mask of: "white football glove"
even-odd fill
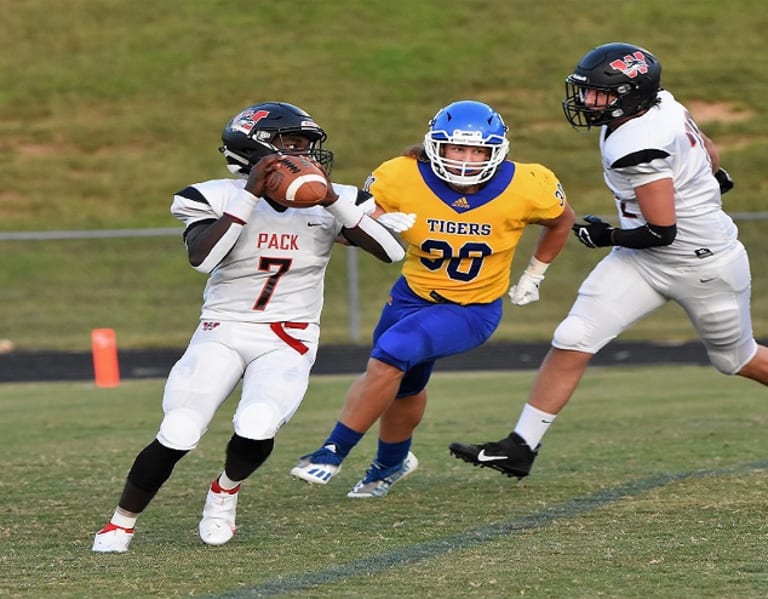
[[[416,216],[414,213],[391,212],[380,215],[376,220],[387,228],[396,233],[401,233],[408,230],[415,224]]]
[[[508,292],[512,305],[522,306],[539,300],[539,286],[545,275],[534,275],[524,271],[517,284],[512,286]]]

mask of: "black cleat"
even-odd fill
[[[510,477],[516,477],[520,479],[528,475],[541,445],[537,446],[536,450],[532,450],[518,434],[514,433],[499,441],[477,445],[452,442],[449,447],[450,453],[456,457],[474,465],[494,469]]]

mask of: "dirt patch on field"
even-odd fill
[[[747,120],[753,116],[752,112],[733,103],[721,102],[688,101],[684,103],[698,123],[713,122],[739,122]]]

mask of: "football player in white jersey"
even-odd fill
[[[185,224],[184,237],[190,263],[196,270],[210,275],[205,290],[200,322],[185,353],[173,367],[167,380],[162,403],[164,416],[156,438],[138,454],[130,469],[116,510],[107,525],[94,537],[93,552],[127,552],[137,518],[169,477],[177,461],[196,447],[218,408],[242,380],[242,393],[233,418],[234,432],[227,445],[224,470],[210,485],[198,531],[203,542],[214,546],[228,542],[234,534],[237,499],[241,483],[264,463],[272,450],[277,431],[293,416],[303,398],[317,351],[324,276],[335,241],[354,243],[387,263],[402,260],[405,251],[389,230],[366,214],[363,205],[374,206],[369,194],[355,187],[330,183],[323,204],[306,208],[287,208],[264,195],[264,181],[280,154],[308,155],[330,170],[334,154],[322,147],[327,135],[304,110],[287,103],[269,102],[248,107],[230,120],[223,132],[221,150],[231,173],[240,177],[207,181],[188,186],[175,194],[170,212]]]
[[[734,186],[729,174],[720,167],[718,151],[710,139],[702,133],[685,107],[661,87],[661,64],[649,51],[628,43],[608,43],[586,53],[566,80],[565,116],[573,127],[601,126],[600,145],[605,181],[615,199],[620,223],[617,228],[591,215],[572,227],[580,242],[590,248],[614,246],[583,282],[569,314],[555,330],[550,351],[542,363],[527,402],[511,435],[499,441],[482,444],[452,443],[450,453],[472,464],[493,468],[509,476],[521,478],[529,474],[543,435],[574,392],[593,355],[634,323],[671,300],[682,306],[703,342],[712,365],[723,374],[742,376],[768,385],[768,349],[754,340],[750,312],[751,277],[747,253],[737,237],[737,226],[723,210],[721,196]]]

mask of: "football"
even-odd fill
[[[320,166],[304,156],[288,155],[282,157],[276,162],[275,169],[268,174],[265,183],[265,190],[269,198],[283,205],[290,207],[307,207],[316,205],[325,198],[327,191],[327,180]]]

